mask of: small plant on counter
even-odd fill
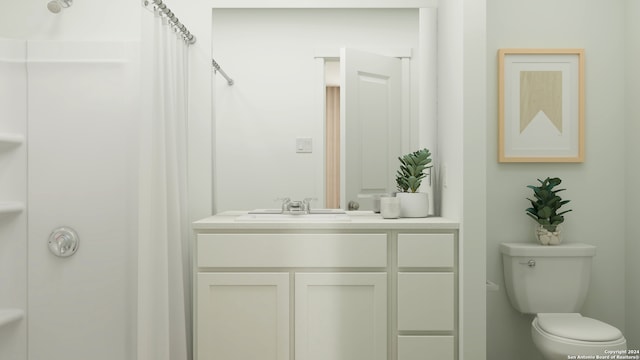
[[[564,214],[573,210],[559,211],[562,206],[570,202],[570,200],[564,200],[556,194],[567,189],[553,189],[561,183],[561,178],[551,178],[547,177],[544,181],[537,179],[541,186],[528,185],[527,187],[533,190],[535,199],[526,198],[531,202],[531,207],[526,209],[526,214],[532,218],[540,225],[549,232],[553,233],[557,231],[557,227],[564,222]]]
[[[401,164],[396,176],[397,190],[400,192],[409,192],[416,193],[421,184],[422,179],[426,177],[425,170],[432,167],[430,158],[431,154],[428,149],[425,148],[420,150],[410,153],[398,158]]]

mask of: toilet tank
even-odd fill
[[[589,287],[592,258],[595,254],[595,246],[584,244],[565,244],[549,246],[532,243],[502,243],[499,248],[502,254],[505,286],[509,298],[513,307],[522,313],[536,314],[541,313],[566,313],[579,312],[584,302]]]

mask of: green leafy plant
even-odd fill
[[[399,170],[397,171],[396,178],[397,188],[399,192],[409,192],[416,193],[419,187],[420,187],[422,179],[426,177],[425,170],[432,167],[430,158],[431,154],[428,149],[425,148],[420,150],[410,153],[398,158],[401,164]]]
[[[556,232],[557,226],[564,222],[564,214],[573,210],[558,211],[564,205],[570,202],[570,200],[564,200],[556,194],[567,189],[553,189],[561,183],[561,178],[551,178],[547,177],[544,181],[537,179],[541,186],[528,185],[527,187],[533,190],[535,199],[526,198],[531,202],[531,207],[526,209],[526,214],[539,223],[542,227],[551,232]]]

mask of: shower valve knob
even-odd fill
[[[76,232],[72,229],[68,227],[60,227],[53,230],[49,236],[48,241],[48,246],[50,251],[55,255],[59,257],[67,257],[73,255],[77,251],[79,243],[79,238]]]

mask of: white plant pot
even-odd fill
[[[395,194],[400,200],[400,217],[405,218],[414,218],[427,217],[429,212],[429,204],[428,193],[419,192],[413,193],[403,192],[399,192]]]

